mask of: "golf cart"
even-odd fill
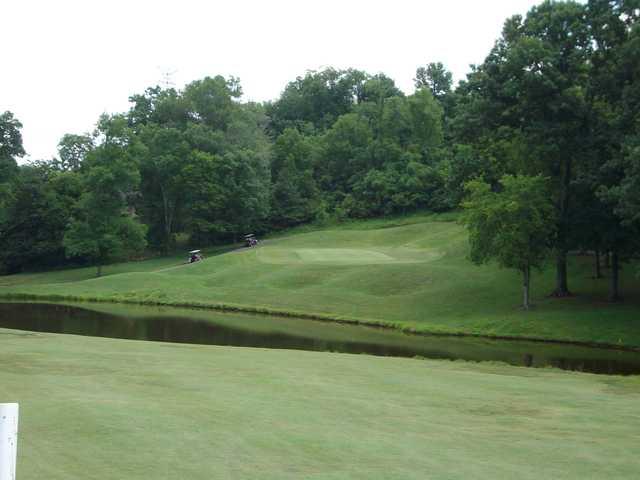
[[[203,260],[204,258],[201,253],[201,250],[194,250],[189,252],[189,256],[188,263],[194,263]]]
[[[244,236],[245,244],[246,247],[253,247],[257,245],[258,244],[258,240],[256,239],[254,234],[249,234]]]

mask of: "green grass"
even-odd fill
[[[510,336],[640,346],[640,282],[631,266],[624,269],[622,281],[623,304],[606,303],[607,279],[592,280],[592,257],[571,257],[570,286],[577,296],[565,299],[554,299],[547,296],[553,288],[553,270],[549,269],[533,278],[533,300],[537,307],[526,313],[519,308],[521,291],[519,274],[493,266],[473,266],[466,258],[468,248],[465,230],[453,221],[455,216],[412,216],[403,218],[355,222],[313,231],[306,227],[269,239],[258,248],[222,254],[193,265],[178,265],[175,259],[126,264],[111,267],[110,275],[97,279],[76,270],[31,276],[23,275],[0,278],[0,295],[33,295],[181,305],[215,306],[336,318],[390,325],[421,332],[462,333],[498,336]]]
[[[21,409],[18,472],[19,480],[128,479],[377,479],[512,479],[635,478],[640,470],[640,457],[636,454],[639,422],[640,378],[600,376],[490,364],[384,358],[355,355],[153,343],[0,330],[0,401],[18,401]]]
[[[0,288],[6,286],[52,284],[76,282],[95,278],[97,269],[93,267],[82,267],[24,273],[7,276],[0,275]],[[102,273],[103,277],[125,273],[140,272],[151,272],[160,271],[182,265],[187,261],[188,256],[186,252],[162,257],[157,257],[141,261],[119,263],[103,266]],[[203,256],[208,257],[218,255],[233,250],[234,246],[213,247],[203,250]]]

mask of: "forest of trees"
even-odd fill
[[[60,140],[58,157],[18,164],[24,155],[19,122],[10,111],[0,115],[0,269],[6,273],[73,262],[100,265],[113,259],[138,255],[146,249],[166,253],[174,249],[179,234],[198,246],[233,241],[248,232],[260,233],[326,219],[364,218],[422,210],[443,211],[460,208],[464,199],[476,262],[505,255],[504,241],[512,247],[504,264],[527,272],[540,264],[540,256],[553,255],[557,275],[556,296],[568,296],[567,253],[573,250],[589,250],[612,262],[611,300],[616,300],[619,265],[640,252],[640,0],[590,0],[586,3],[544,1],[525,16],[515,16],[505,21],[503,32],[482,64],[473,66],[467,77],[456,86],[443,63],[430,63],[416,69],[414,93],[404,94],[388,76],[352,69],[311,71],[287,84],[277,101],[262,103],[243,102],[238,78],[206,77],[179,89],[154,86],[131,96],[129,112],[103,115],[90,134],[67,134]],[[513,222],[512,235],[492,236],[489,218],[500,218],[503,231]],[[521,201],[521,214],[500,214]],[[527,198],[537,199],[538,204],[526,206]]]

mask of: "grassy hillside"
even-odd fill
[[[592,280],[592,258],[572,257],[570,285],[576,296],[565,300],[546,297],[553,287],[553,270],[533,277],[533,300],[537,307],[527,313],[520,310],[520,278],[516,272],[491,266],[475,267],[466,258],[468,248],[465,230],[455,222],[437,217],[412,217],[404,220],[363,222],[319,231],[297,232],[267,241],[256,249],[245,249],[211,257],[203,262],[191,265],[145,262],[113,267],[113,274],[97,279],[88,270],[84,279],[74,270],[67,279],[63,271],[52,273],[49,281],[46,273],[32,279],[22,275],[0,278],[0,294],[56,295],[119,301],[157,302],[170,304],[229,305],[332,316],[388,324],[419,331],[468,333],[509,336],[522,336],[640,346],[640,281],[629,267],[623,272],[622,291],[626,298],[624,303],[612,305],[606,302],[607,279]]]
[[[18,401],[21,406],[18,476],[21,480],[126,479],[203,479],[250,478],[273,479],[471,478],[478,479],[513,478],[525,479],[634,478],[640,468],[640,458],[636,453],[640,383],[638,378],[612,377],[487,364],[383,358],[355,355],[153,343],[0,330],[0,401]]]

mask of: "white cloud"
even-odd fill
[[[100,113],[124,111],[128,108],[128,96],[160,82],[163,71],[175,71],[173,78],[178,87],[198,78],[216,74],[240,76],[247,99],[264,100],[276,98],[288,82],[308,70],[326,66],[360,68],[372,73],[385,72],[405,91],[411,91],[416,67],[431,61],[442,61],[459,80],[467,73],[469,63],[481,63],[500,33],[504,20],[513,14],[524,13],[538,2],[533,0],[465,0],[454,2],[396,0],[392,1],[330,0],[311,2],[287,0],[183,1],[75,1],[69,0],[45,1],[22,0],[5,2],[0,20],[5,45],[0,63],[0,111],[12,110],[23,124],[24,145],[31,158],[48,158],[55,154],[57,142],[64,133],[81,133],[92,129]]]

